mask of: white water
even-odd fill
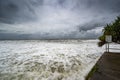
[[[45,41],[43,40],[39,41],[37,40],[33,41],[27,40],[24,40],[20,41],[0,41],[0,80],[84,80],[84,79],[86,75],[102,54],[104,50],[103,49],[98,47],[97,44],[98,41],[96,40],[55,40]]]

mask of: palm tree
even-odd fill
[[[111,24],[107,24],[104,28],[103,31],[103,35],[99,37],[99,41],[100,39],[102,43],[105,43],[105,35],[112,35],[113,40],[112,38],[113,42],[120,42],[120,17],[116,17],[118,18]]]

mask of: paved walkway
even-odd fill
[[[97,63],[98,67],[98,69],[93,75],[90,80],[120,80],[120,53],[104,53]]]

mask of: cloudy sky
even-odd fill
[[[0,39],[55,39],[74,38],[96,38],[100,35],[101,35],[103,27],[108,23],[112,22],[116,17],[116,16],[120,15],[120,0],[0,0]]]

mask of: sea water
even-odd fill
[[[97,46],[97,44],[98,40],[15,40],[13,41],[7,40],[5,41],[0,41],[0,80],[84,80],[85,78],[85,77],[96,62],[100,57],[104,51],[103,48]]]

